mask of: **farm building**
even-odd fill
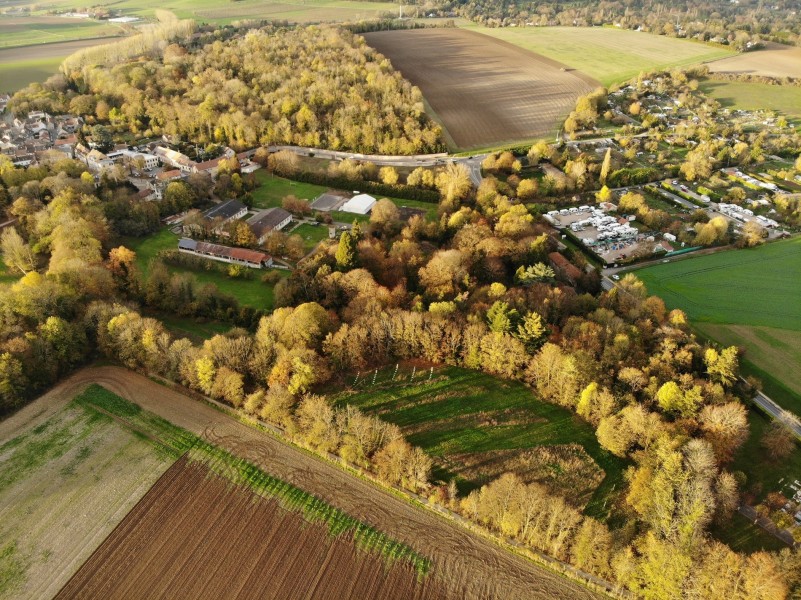
[[[263,244],[272,231],[279,231],[292,222],[292,215],[287,211],[281,208],[271,208],[261,211],[246,221],[257,238],[259,244]]]
[[[244,217],[247,213],[247,206],[240,202],[235,200],[229,200],[213,207],[204,212],[204,217],[209,220],[216,219],[222,219],[222,224]]]
[[[211,243],[201,242],[188,238],[182,238],[178,244],[179,251],[209,259],[255,268],[269,267],[273,265],[272,257],[262,252],[240,248],[234,248]]]
[[[368,214],[375,204],[376,203],[376,199],[366,194],[360,194],[355,196],[342,205],[339,210],[345,212],[364,215]]]

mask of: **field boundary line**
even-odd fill
[[[469,531],[520,557],[530,561],[559,575],[584,586],[593,591],[602,593],[614,598],[634,598],[631,594],[601,579],[521,543],[509,540],[482,528],[447,508],[434,505],[418,495],[399,487],[383,482],[368,472],[331,453],[319,454],[288,439],[281,428],[253,417],[247,416],[229,406],[183,386],[177,382],[155,375],[147,374],[151,380],[191,398],[201,402],[250,427],[268,434],[281,443],[300,451],[326,464],[332,465],[349,474],[370,483],[380,489],[391,493],[414,507],[421,508],[449,522],[459,524],[461,528]]]

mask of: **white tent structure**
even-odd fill
[[[339,208],[340,211],[363,215],[367,215],[376,203],[376,199],[369,195],[365,194],[359,194],[349,200]]]

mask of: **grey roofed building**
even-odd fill
[[[215,219],[220,218],[225,223],[243,217],[247,214],[247,207],[242,203],[236,200],[229,200],[213,207],[204,212],[204,216],[208,219]]]
[[[250,226],[259,244],[263,243],[271,232],[280,230],[287,226],[292,220],[292,215],[287,211],[281,208],[275,208],[264,209],[246,221]]]

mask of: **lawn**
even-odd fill
[[[41,410],[21,412],[0,425],[0,590],[1,598],[49,598],[53,596],[169,466],[173,462],[147,441],[124,428],[108,417],[86,409],[79,403],[91,399],[96,392],[89,390],[64,407],[55,411]]]
[[[259,186],[252,193],[255,208],[262,208],[281,207],[283,198],[289,195],[293,195],[301,199],[306,199],[311,202],[320,195],[329,190],[326,187],[307,183],[292,181],[272,174],[263,169],[254,172]]]
[[[749,110],[762,109],[775,110],[789,117],[801,118],[801,93],[797,87],[762,84],[761,83],[733,82],[706,80],[700,83],[699,89],[705,94],[719,101],[724,108]]]
[[[713,525],[710,532],[714,538],[726,544],[734,551],[749,553],[765,550],[770,551],[777,551],[787,547],[787,545],[760,527],[754,524],[749,519],[736,512],[730,521],[724,526]]]
[[[274,286],[261,282],[260,277],[266,271],[262,270],[254,272],[252,279],[233,279],[218,270],[190,270],[168,265],[170,272],[191,272],[201,284],[210,283],[216,285],[220,292],[234,296],[244,306],[263,309],[272,309],[274,300]],[[163,229],[157,233],[144,238],[129,238],[123,243],[137,253],[137,263],[141,271],[146,274],[148,270],[150,261],[162,250],[169,249],[176,249],[179,238],[168,229]],[[288,276],[290,272],[283,270],[277,270],[283,276]],[[212,263],[216,265],[225,263]]]
[[[542,481],[578,506],[586,506],[586,513],[603,518],[607,518],[623,485],[622,474],[625,463],[599,447],[592,427],[578,419],[565,409],[537,400],[529,389],[520,383],[500,380],[478,372],[453,367],[417,368],[403,364],[396,373],[394,367],[380,370],[376,376],[371,372],[349,380],[350,387],[331,396],[337,404],[351,404],[400,426],[410,443],[421,447],[435,459],[435,477],[447,482],[454,476],[462,493],[476,488],[506,471],[514,471],[528,481]]]
[[[606,86],[628,80],[641,72],[676,67],[687,66],[734,55],[731,51],[696,42],[622,29],[603,27],[584,28],[570,27],[485,28],[471,23],[468,28],[505,41],[542,55],[576,69],[596,79]]]
[[[293,229],[288,233],[300,235],[303,238],[305,247],[309,251],[316,247],[318,243],[326,239],[329,237],[327,225],[314,225],[303,223]]]

